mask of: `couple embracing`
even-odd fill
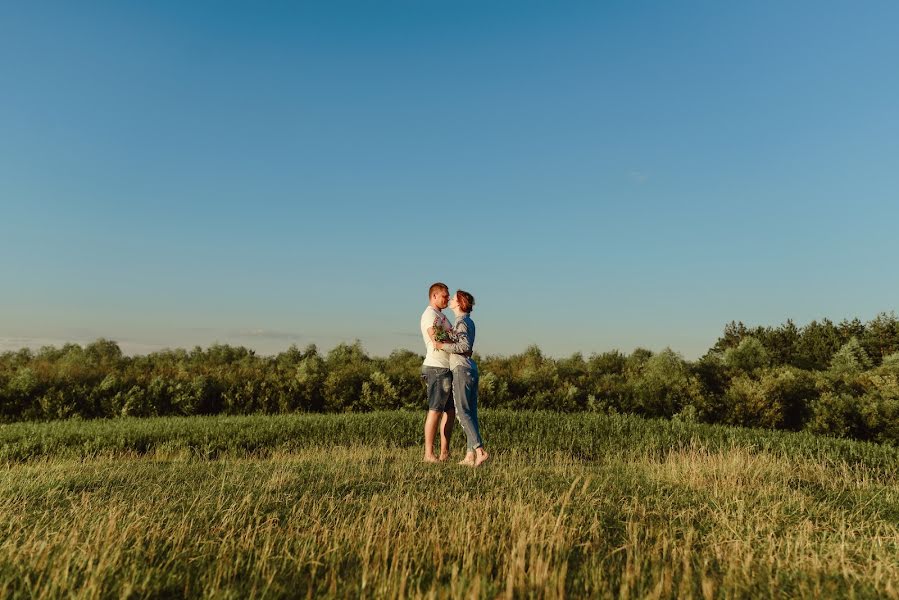
[[[477,405],[479,375],[476,363],[471,359],[475,338],[475,327],[470,315],[474,305],[474,297],[469,293],[458,289],[451,298],[447,285],[438,282],[429,287],[429,304],[421,317],[421,330],[427,352],[422,368],[422,378],[427,387],[428,409],[424,430],[425,440],[425,462],[440,462],[448,459],[453,420],[457,417],[467,439],[467,455],[459,464],[475,467],[482,466],[489,458],[489,454],[485,451],[478,424]],[[455,324],[451,326],[442,311],[449,306],[455,316]],[[440,457],[434,455],[434,442],[439,428],[440,434]]]

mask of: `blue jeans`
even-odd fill
[[[429,410],[439,412],[451,412],[454,410],[452,390],[452,372],[447,368],[426,366],[422,366],[421,374],[422,380],[425,384],[427,389],[428,405]]]
[[[480,434],[477,413],[477,407],[479,374],[475,365],[473,368],[459,367],[453,370],[452,380],[454,401],[456,409],[456,415],[467,438],[467,449],[470,453],[484,445]]]

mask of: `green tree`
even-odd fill
[[[790,318],[787,322],[776,328],[768,328],[762,342],[769,355],[771,364],[774,365],[786,365],[801,366],[796,364],[797,348],[801,335],[801,331]]]
[[[859,335],[859,341],[874,364],[880,364],[887,355],[899,351],[899,321],[894,313],[884,313],[879,314],[866,325],[864,332]]]
[[[820,322],[814,320],[802,329],[802,333],[796,345],[797,355],[793,364],[807,370],[826,370],[835,352],[847,341],[841,335],[837,327],[827,318]]]
[[[720,336],[711,350],[718,352],[724,352],[726,349],[735,347],[741,342],[744,337],[750,335],[749,329],[745,326],[743,322],[738,322],[732,321],[725,325],[722,336]]]
[[[747,336],[742,339],[737,346],[728,348],[723,352],[723,361],[726,366],[736,371],[744,373],[752,373],[769,365],[770,359],[768,352],[765,347],[759,340],[752,336]]]
[[[293,378],[292,387],[299,400],[297,405],[306,411],[320,412],[324,410],[324,382],[327,374],[327,370],[324,360],[315,350],[307,353],[296,367]]]
[[[832,357],[829,370],[831,374],[838,376],[847,376],[856,375],[872,367],[872,362],[856,337],[852,337],[849,341],[842,346]]]
[[[361,344],[358,340],[353,344],[340,344],[329,352],[325,362],[327,373],[324,382],[323,391],[324,407],[325,411],[348,411],[356,409],[365,410],[365,406],[361,402],[363,383],[369,379],[372,369],[371,361],[362,348]]]

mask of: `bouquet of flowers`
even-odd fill
[[[434,339],[436,342],[447,343],[451,343],[455,341],[451,331],[446,328],[446,322],[445,318],[435,317],[434,324]]]

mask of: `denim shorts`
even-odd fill
[[[452,393],[452,373],[449,368],[422,366],[421,377],[427,388],[428,406],[429,410],[440,412],[455,411]]]

